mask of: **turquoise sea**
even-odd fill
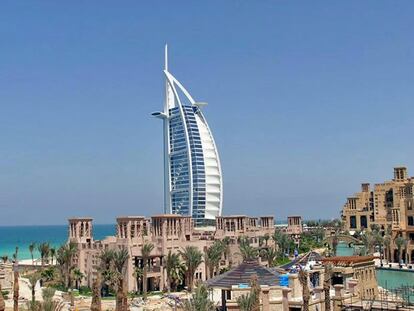
[[[11,258],[17,245],[19,248],[18,257],[20,260],[25,259],[30,259],[31,257],[29,250],[30,243],[34,242],[38,244],[44,242],[49,242],[51,246],[58,247],[66,242],[68,237],[68,225],[54,225],[52,226],[0,226],[0,256],[7,255]],[[115,224],[105,225],[94,224],[93,229],[93,238],[98,240],[111,235],[115,235]],[[39,258],[40,256],[37,250],[34,253],[34,257]]]

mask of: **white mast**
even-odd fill
[[[168,44],[166,44],[165,47],[165,68],[164,68],[167,72],[168,70]]]
[[[165,96],[164,115],[167,117],[163,119],[164,135],[164,213],[168,214],[172,213],[171,206],[171,198],[170,165],[170,154],[169,149],[170,151],[169,140],[169,112],[171,100],[175,100],[173,98],[171,99],[172,91],[167,79],[165,81]],[[165,48],[164,62],[165,62],[164,66],[165,71],[168,71],[168,46],[166,43]]]

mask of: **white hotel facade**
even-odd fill
[[[155,112],[151,115],[163,119],[164,141],[164,213],[192,216],[196,225],[215,225],[215,217],[222,215],[223,190],[221,166],[217,149],[213,136],[201,109],[206,103],[196,101],[184,87],[168,70],[168,49],[166,45],[165,50],[165,66],[164,73],[166,78],[164,111],[160,112]]]

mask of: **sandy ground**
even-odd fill
[[[24,278],[19,278],[19,305],[26,305],[28,301],[32,300],[31,299],[31,290],[30,288],[28,279]],[[38,282],[35,288],[35,294],[36,300],[42,301],[41,289],[40,286]],[[7,300],[6,301],[6,308],[8,307],[12,308],[13,306],[13,302],[12,298],[13,296],[13,292],[12,289],[8,295],[9,299]]]
[[[24,266],[36,266],[41,267],[41,260],[39,259],[34,259],[33,263],[31,259],[25,259],[23,260],[19,260],[19,265]],[[43,265],[48,266],[55,266],[56,264],[56,260],[54,260],[53,264],[51,263],[46,263]]]
[[[27,303],[31,300],[31,295],[32,295],[29,281],[27,278],[21,277],[19,279],[19,305],[22,306],[26,307]],[[35,287],[35,297],[37,301],[43,301],[42,294],[42,290],[38,281]],[[13,308],[13,294],[12,289],[8,295],[9,298],[10,299],[6,300],[6,308],[8,311],[8,309],[12,310]],[[57,299],[61,300],[62,298],[62,292],[58,291],[56,291],[54,298]]]
[[[156,311],[170,311],[174,310],[174,306],[175,302],[171,299],[161,295],[154,295],[148,297],[147,301],[143,304],[142,298],[138,298],[130,299],[129,301],[130,311],[141,311],[145,310]],[[75,310],[80,311],[89,310],[91,303],[91,297],[77,297],[75,301]],[[111,311],[115,310],[115,300],[102,300],[102,311]],[[181,298],[182,299],[186,299],[189,295],[185,293],[172,293],[172,294]]]
[[[161,295],[148,296],[147,302],[143,303],[142,298],[129,299],[130,309],[132,311],[141,311],[145,310],[160,311],[167,311],[174,310],[174,300]],[[27,304],[31,299],[31,292],[29,280],[25,278],[19,278],[19,306],[25,309]],[[91,301],[91,297],[81,297],[75,297],[75,311],[90,310]],[[115,299],[111,300],[102,300],[102,311],[110,311],[115,310]],[[35,296],[37,301],[43,301],[42,296],[42,289],[38,281],[35,288]],[[13,302],[12,298],[13,294],[12,292],[8,294],[9,298],[6,301],[6,311],[10,311],[13,310]],[[186,293],[171,293],[172,295],[180,297],[182,299],[186,299],[189,295]],[[62,292],[56,291],[55,296],[55,300],[62,300]],[[69,310],[69,302],[65,302],[65,306],[63,310]]]

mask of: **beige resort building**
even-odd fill
[[[135,266],[142,266],[142,258],[141,249],[143,244],[149,242],[155,246],[149,259],[148,288],[152,290],[163,290],[166,285],[166,272],[164,268],[164,259],[170,250],[175,253],[187,246],[196,246],[202,253],[217,240],[227,237],[231,239],[229,257],[223,255],[221,266],[231,268],[228,272],[215,276],[206,283],[215,303],[226,306],[228,310],[238,310],[237,297],[248,293],[251,288],[239,285],[246,285],[254,273],[258,276],[261,287],[260,306],[265,311],[302,310],[302,289],[296,272],[290,272],[287,286],[280,286],[279,276],[287,272],[281,268],[265,268],[267,262],[243,262],[239,252],[237,239],[242,236],[249,238],[252,246],[259,247],[259,238],[268,235],[272,235],[275,229],[273,216],[255,218],[241,215],[217,217],[215,228],[202,228],[194,227],[191,217],[169,214],[167,215],[158,215],[147,218],[140,216],[117,217],[116,235],[100,240],[94,240],[92,218],[69,218],[69,241],[76,243],[78,250],[73,262],[86,275],[82,284],[90,286],[100,264],[99,254],[105,249],[115,249],[126,248],[130,255],[126,270],[126,283],[130,292],[136,290],[136,281],[133,275]],[[355,302],[361,299],[377,299],[378,293],[373,257],[332,257],[313,264],[308,271],[308,283],[310,287],[311,295],[309,310],[324,310],[324,297],[322,285],[325,277],[324,263],[334,264],[332,283],[331,300],[334,311],[340,311],[342,305],[348,301]],[[206,265],[202,263],[197,270],[195,276],[197,280],[206,281],[208,273]],[[290,230],[298,227],[298,219],[292,218]]]
[[[408,176],[407,167],[396,167],[394,170],[394,179],[376,184],[371,188],[369,183],[363,183],[361,187],[361,191],[350,197],[348,197],[342,211],[342,218],[345,224],[345,229],[351,231],[362,230],[374,224],[379,226],[383,231],[391,227],[393,242],[398,236],[402,236],[407,242],[407,248],[402,250],[402,259],[406,258],[409,263],[414,263],[414,212],[413,207],[414,203],[413,192],[414,178]],[[398,261],[398,252],[394,242],[392,246],[393,250],[392,255],[394,261]]]
[[[166,272],[164,268],[164,259],[170,251],[177,253],[187,246],[196,246],[202,253],[217,240],[221,240],[228,236],[230,240],[230,249],[228,257],[223,256],[220,268],[238,265],[242,260],[238,247],[237,239],[242,236],[249,238],[251,245],[255,247],[259,247],[259,238],[266,235],[272,235],[274,231],[274,221],[273,216],[266,216],[257,218],[245,216],[223,216],[217,217],[215,227],[207,228],[194,227],[192,217],[169,214],[153,216],[149,219],[142,216],[135,216],[117,217],[116,235],[107,237],[102,240],[95,240],[93,236],[93,223],[91,218],[69,218],[69,241],[76,243],[78,250],[73,262],[85,276],[82,284],[90,286],[96,275],[100,262],[99,257],[103,249],[115,249],[126,248],[129,253],[129,259],[126,269],[126,281],[129,291],[136,290],[136,281],[133,276],[134,268],[143,266],[141,248],[146,243],[152,243],[154,248],[150,255],[148,274],[148,289],[154,289],[163,290],[166,285]],[[195,279],[205,281],[208,274],[206,265],[202,262],[195,274]]]
[[[308,310],[313,311],[325,310],[325,295],[323,286],[326,277],[330,278],[331,290],[329,290],[331,310],[336,311],[344,310],[344,305],[351,305],[353,310],[362,310],[357,306],[363,300],[371,302],[379,298],[374,259],[374,256],[363,256],[331,257],[316,261],[310,256],[304,255],[298,262],[304,266],[309,266],[305,263],[313,262],[307,270],[307,283],[310,293]],[[226,310],[239,311],[240,307],[237,302],[237,298],[250,292],[251,289],[249,285],[251,278],[256,277],[261,290],[259,305],[261,311],[284,311],[303,310],[303,289],[297,271],[290,270],[289,275],[283,268],[266,268],[253,261],[246,261],[241,264],[222,274],[210,279],[206,283],[211,293],[211,297],[218,306]],[[330,276],[325,275],[325,267],[328,263],[333,268]],[[280,279],[285,276],[285,284],[281,284]]]

